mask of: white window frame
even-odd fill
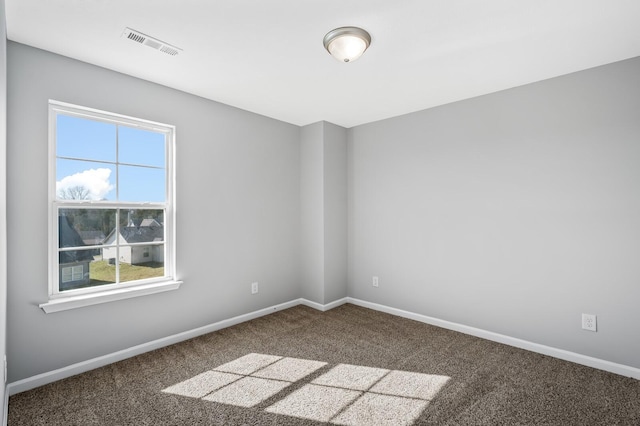
[[[49,313],[91,305],[178,289],[182,282],[176,279],[175,222],[175,126],[165,124],[57,101],[49,100],[49,213],[49,283],[49,301],[40,305],[44,312]],[[56,153],[57,117],[60,114],[143,129],[165,134],[165,181],[166,198],[164,203],[148,202],[133,202],[78,200],[59,200],[56,195]],[[94,208],[103,209],[124,209],[131,208],[160,209],[164,210],[165,233],[164,242],[164,276],[155,278],[69,290],[59,291],[60,282],[58,229],[59,223],[58,210],[70,207]]]

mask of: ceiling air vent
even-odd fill
[[[126,27],[121,37],[123,37],[133,41],[160,51],[171,56],[176,56],[183,50],[157,39],[144,34],[137,31]]]

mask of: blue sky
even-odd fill
[[[89,198],[125,201],[165,202],[165,137],[163,133],[59,114],[57,118],[57,157],[69,157],[56,159],[56,185],[58,190],[68,187],[83,186],[89,191]]]

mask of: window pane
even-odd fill
[[[115,259],[110,262],[109,260],[99,257],[94,261],[90,265],[90,276],[91,282],[90,286],[97,286],[109,284],[112,284],[116,282],[116,270]]]
[[[89,162],[73,160],[56,159],[56,199],[83,200],[115,200],[116,196],[116,177],[115,166],[111,164]]]
[[[72,282],[77,282],[84,279],[84,264],[79,264],[74,266],[66,266],[62,267],[61,283],[66,284]]]
[[[104,240],[114,231],[116,220],[116,209],[83,209],[59,209],[59,247],[78,247],[103,244]]]
[[[166,198],[165,193],[165,169],[153,169],[144,167],[128,166],[119,166],[119,201],[161,202],[165,202]]]
[[[62,276],[61,281],[62,283],[66,283],[70,281],[72,281],[72,267],[62,267],[61,278]]]
[[[56,128],[56,150],[57,156],[77,158],[92,160],[109,161],[115,161],[116,157],[116,125],[88,119],[64,115],[57,115]]]
[[[125,246],[121,247],[120,275],[120,282],[125,282],[144,279],[162,277],[164,276],[164,244],[159,245],[139,246]],[[146,250],[148,257],[144,256]],[[124,253],[124,260],[122,259]]]
[[[111,265],[106,261],[102,260],[102,249],[87,249],[81,250],[63,251],[59,252],[59,290],[63,291],[82,288],[91,287],[115,283],[115,265]]]
[[[118,126],[118,150],[119,162],[123,163],[143,165],[160,167],[165,168],[165,134],[142,129],[138,129],[124,126]]]
[[[120,251],[120,282],[164,276],[164,244],[157,244],[164,242],[164,209],[122,209],[120,213],[120,240],[121,244]],[[136,244],[131,247],[127,244]]]
[[[158,244],[164,242],[164,209],[121,209],[120,214],[120,277],[121,282],[147,278],[164,276],[164,244]],[[131,246],[128,244],[136,244]]]
[[[71,270],[71,281],[75,281],[79,280],[83,278],[84,270],[84,266],[82,265],[78,265],[70,268]]]

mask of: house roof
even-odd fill
[[[78,233],[86,245],[98,245],[102,243],[105,238],[105,234],[101,231],[93,230],[88,231],[78,231]]]
[[[159,222],[154,219],[143,219],[140,224],[139,226],[142,227],[160,227],[162,226]]]
[[[139,227],[127,227],[121,228],[120,233],[127,243],[153,242],[158,241],[164,241],[164,227],[160,226],[141,226]]]
[[[139,226],[128,226],[120,228],[120,234],[124,240],[128,243],[159,242],[164,241],[164,227],[158,222],[152,219],[144,219]],[[105,244],[115,234],[115,230],[114,228],[104,240]],[[142,225],[142,223],[147,223],[148,225]]]
[[[59,216],[59,244],[61,248],[70,247],[82,247],[86,245],[78,232],[72,226],[67,216]],[[93,260],[93,256],[90,250],[76,250],[72,251],[64,251],[59,253],[59,263],[61,264],[78,262],[82,261]]]

